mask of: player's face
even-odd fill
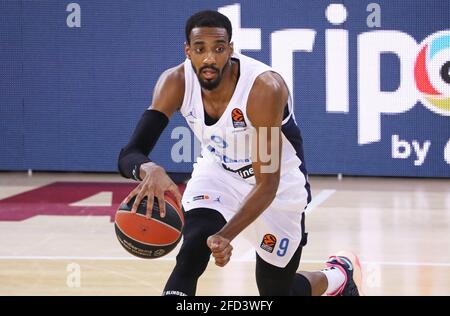
[[[229,43],[228,34],[225,28],[205,27],[198,27],[193,29],[190,34],[190,43],[185,45],[185,50],[186,56],[190,59],[199,81],[202,87],[208,90],[213,90],[218,87],[222,79],[224,71],[230,63],[230,59],[233,52],[233,47],[231,43]]]

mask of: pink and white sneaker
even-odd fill
[[[341,251],[336,254],[332,256],[331,255],[325,265],[329,268],[337,268],[341,270],[344,274],[346,276],[346,280],[342,286],[329,296],[363,296],[362,289],[362,278],[361,265],[359,259],[356,255],[351,252],[345,251]]]

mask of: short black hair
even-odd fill
[[[204,10],[206,11],[201,11],[196,13],[189,18],[186,23],[185,30],[186,39],[188,44],[191,42],[189,37],[191,32],[193,28],[200,27],[213,27],[224,28],[227,32],[229,36],[228,40],[231,42],[232,34],[232,26],[230,20],[224,15],[216,11],[208,10]]]

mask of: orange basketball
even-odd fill
[[[141,258],[151,259],[161,257],[167,254],[175,248],[181,239],[184,222],[183,210],[170,195],[165,194],[166,214],[164,218],[160,218],[159,206],[156,197],[152,210],[151,219],[146,218],[146,213],[147,197],[144,198],[139,205],[136,213],[131,213],[131,209],[134,202],[135,198],[131,199],[128,204],[122,203],[116,213],[115,220],[115,231],[120,244],[131,254]]]

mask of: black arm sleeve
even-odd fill
[[[141,180],[139,174],[141,164],[151,161],[148,157],[149,154],[155,145],[158,139],[167,125],[169,120],[165,114],[159,111],[151,109],[152,110],[146,110],[143,114],[135,129],[131,138],[127,145],[121,149],[118,159],[118,169],[121,175],[126,178],[133,178],[136,180]]]

